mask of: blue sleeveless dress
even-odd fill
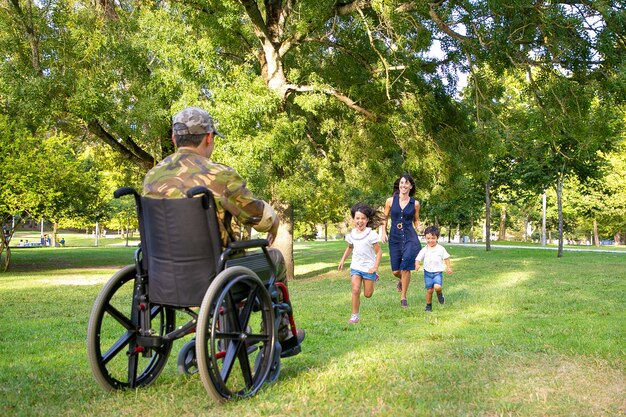
[[[402,209],[399,203],[399,194],[394,194],[390,212],[390,216],[392,221],[388,239],[389,250],[391,267],[392,271],[406,270],[410,271],[415,269],[415,260],[421,248],[421,244],[413,224],[415,213],[415,199],[411,198],[406,206]]]

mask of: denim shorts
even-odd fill
[[[425,287],[426,289],[430,289],[434,288],[434,285],[437,284],[442,287],[442,272],[429,272],[424,270],[424,275]]]
[[[357,275],[362,277],[362,279],[370,280],[374,281],[378,280],[378,274],[376,273],[369,273],[361,271],[354,269],[350,268],[350,275],[352,276]]]

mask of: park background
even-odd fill
[[[615,330],[612,314],[623,314],[623,272],[618,255],[567,251],[568,244],[621,249],[626,240],[626,151],[624,144],[626,85],[626,15],[623,3],[610,0],[561,1],[532,3],[503,1],[383,1],[373,0],[297,2],[290,0],[163,1],[123,0],[67,1],[0,0],[0,208],[3,230],[0,248],[3,324],[25,314],[54,327],[74,319],[76,325],[45,340],[44,328],[22,324],[3,332],[3,368],[31,357],[28,350],[8,354],[12,342],[41,351],[41,345],[65,346],[57,341],[75,340],[97,284],[71,298],[82,310],[52,311],[65,298],[67,286],[37,284],[51,274],[92,277],[91,268],[110,276],[114,268],[101,268],[99,256],[108,257],[107,245],[117,243],[108,266],[127,264],[126,240],[115,237],[121,232],[137,241],[133,199],[112,199],[113,190],[123,185],[139,189],[145,172],[174,149],[170,139],[171,115],[191,104],[208,109],[227,138],[218,140],[213,159],[238,169],[256,195],[272,203],[282,219],[277,245],[287,258],[290,279],[299,283],[298,248],[320,236],[332,249],[349,226],[346,220],[349,207],[359,201],[382,207],[400,173],[409,172],[415,179],[422,223],[441,225],[446,237],[480,243],[478,255],[463,255],[462,269],[471,270],[476,259],[492,259],[502,242],[552,248],[521,257],[541,257],[533,276],[556,279],[558,292],[551,298],[550,287],[530,290],[532,301],[514,299],[512,311],[522,322],[537,323],[524,312],[553,308],[540,320],[548,322],[562,310],[578,336],[584,324],[596,327],[568,364],[590,361],[580,368],[584,374],[624,383],[623,349],[612,346],[597,353],[590,345],[623,339],[623,326]],[[471,396],[459,396],[452,414],[556,414],[582,414],[589,401],[560,397],[558,402],[579,404],[566,411],[514,406],[495,387],[480,398],[490,403],[482,409]],[[74,368],[76,373],[60,375],[50,371],[40,383],[49,385],[70,378],[85,382],[79,362],[81,346],[76,345],[71,367],[57,350],[45,366]],[[39,397],[51,394],[61,415],[67,398],[57,392],[35,390],[26,414],[46,414]],[[17,414],[27,386],[15,381],[4,388],[15,400],[2,406]],[[481,276],[504,277],[511,260],[480,266]],[[20,238],[39,239],[43,233],[51,236],[51,247],[18,249]],[[599,415],[625,412],[611,390],[603,408],[589,410]],[[36,379],[42,368],[22,367],[4,377]],[[458,348],[464,357],[490,358],[493,352]],[[398,381],[437,378],[410,368],[409,379],[395,375]],[[584,388],[583,378],[574,377],[559,392]],[[432,400],[415,409],[417,414],[438,409]],[[321,294],[330,299],[344,291],[337,276],[337,288]],[[88,388],[77,395],[89,404],[96,392]],[[519,259],[513,263],[513,278],[528,265]],[[85,261],[77,275],[70,254]],[[580,297],[573,301],[561,291],[574,288]],[[330,337],[316,353],[333,350]],[[381,328],[399,328],[393,319],[381,323]],[[541,358],[531,355],[520,361],[521,367]],[[36,313],[26,299],[47,307]],[[455,377],[480,375],[463,368]],[[596,262],[601,266],[587,277],[583,273]],[[470,361],[477,369],[490,361]],[[535,391],[516,395],[545,397]],[[321,291],[305,285],[304,294]],[[341,397],[353,395],[354,389],[344,389]],[[288,388],[297,392],[298,378]],[[448,387],[452,379],[432,387]],[[506,294],[516,285],[502,285]],[[265,414],[283,414],[278,407]],[[390,340],[393,334],[375,329]],[[67,247],[55,247],[65,237]],[[332,308],[324,304],[302,308]],[[372,353],[366,360],[379,363]],[[59,298],[46,298],[57,290]],[[134,414],[127,408],[117,414]]]

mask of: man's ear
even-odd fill
[[[177,146],[175,137],[172,133],[171,140],[175,148]]]
[[[214,137],[214,133],[212,132],[210,132],[206,134],[205,138],[207,145],[211,145],[213,143]]]

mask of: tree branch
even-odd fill
[[[440,5],[441,1],[437,3],[429,3],[429,14],[432,19],[440,30],[455,39],[463,43],[467,43],[473,40],[473,38],[466,36],[454,31],[446,22],[444,22],[435,10],[436,6]]]
[[[262,43],[265,41],[271,41],[272,37],[267,28],[267,26],[255,1],[251,0],[240,0],[240,2],[246,10],[246,13],[250,20],[254,28],[258,38],[260,39]]]
[[[356,0],[342,3],[337,3],[334,8],[335,14],[341,16],[345,16],[353,13],[360,9],[368,7],[371,5],[371,0]]]
[[[94,119],[94,120],[89,121],[87,125],[90,132],[101,139],[128,160],[146,169],[151,169],[154,165],[154,158],[140,148],[129,138],[124,141],[130,147],[127,147],[104,129],[99,121]]]
[[[346,105],[349,108],[358,112],[362,114],[367,118],[371,120],[376,120],[377,118],[375,114],[360,106],[355,102],[351,99],[345,95],[332,88],[324,88],[311,86],[287,84],[287,94],[290,92],[319,92],[335,97],[339,101]]]

